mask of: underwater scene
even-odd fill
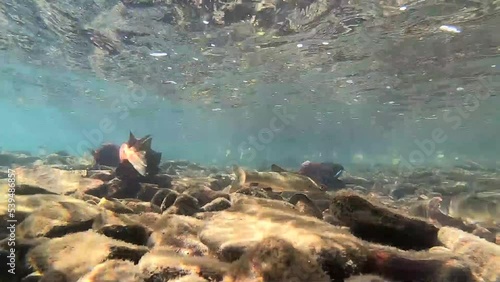
[[[0,282],[383,282],[500,282],[500,0],[378,0],[71,0],[0,0]]]

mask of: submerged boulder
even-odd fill
[[[282,201],[250,197],[236,193],[232,195],[233,201],[232,207],[221,212],[208,216],[199,234],[200,241],[206,245],[220,260],[231,262],[239,260],[268,238],[279,241],[289,242],[297,252],[297,256],[301,256],[314,258],[324,272],[334,281],[340,281],[355,274],[370,273],[383,273],[384,277],[397,279],[431,279],[438,276],[444,279],[453,278],[458,276],[463,277],[464,281],[474,281],[469,279],[471,271],[467,264],[452,254],[446,255],[437,255],[425,251],[419,252],[407,252],[393,248],[369,243],[353,236],[349,231],[343,228],[333,226],[315,217],[305,215],[298,211],[290,204]],[[317,271],[312,271],[310,277],[322,277]],[[309,259],[303,259],[308,264],[300,266],[310,270]],[[262,272],[256,272],[263,277],[268,277]]]
[[[374,199],[369,199],[356,192],[344,190],[336,193],[330,206],[330,210],[336,218],[350,228],[354,235],[363,239],[384,244],[388,244],[399,248],[417,250],[429,249],[437,244],[437,238],[438,228],[431,223],[421,218],[413,217],[402,212],[388,207]]]
[[[102,281],[111,282],[143,282],[146,280],[146,276],[142,274],[138,267],[131,261],[125,260],[111,259],[99,264],[92,268],[92,270],[79,279],[78,282],[98,282]]]
[[[139,269],[148,277],[154,278],[162,281],[166,281],[188,275],[196,275],[210,281],[222,281],[223,278],[229,267],[228,263],[221,262],[216,259],[208,257],[190,256],[184,256],[170,249],[155,248],[140,259],[138,265]]]
[[[25,219],[20,223],[17,229],[17,236],[25,238],[44,237],[60,237],[67,234],[86,230],[90,229],[96,216],[99,214],[99,210],[95,207],[82,201],[80,202],[68,202],[62,201],[48,203],[35,210]]]
[[[61,194],[66,195],[77,192],[87,193],[89,191],[97,189],[105,183],[101,180],[97,179],[87,178],[87,170],[66,170],[55,168],[48,166],[35,166],[34,168],[20,167],[15,170],[17,178],[16,177],[17,186],[21,189],[25,189],[29,187],[33,187],[45,190],[48,193]],[[42,191],[37,191],[33,193],[39,194]]]
[[[107,260],[117,259],[118,260],[128,260],[137,263],[143,255],[147,252],[147,248],[117,240],[98,234],[93,231],[84,231],[86,232],[73,233],[60,238],[54,238],[35,247],[27,253],[27,260],[34,270],[39,272],[45,276],[51,273],[57,272],[64,276],[67,282],[75,282],[94,268]]]

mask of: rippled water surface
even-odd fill
[[[470,159],[494,164],[500,152],[499,142],[500,36],[500,1],[344,1],[340,0],[262,1],[70,0],[2,0],[0,4],[0,115],[3,121],[0,144],[4,150],[54,151],[62,149],[78,155],[104,142],[124,142],[130,129],[138,135],[153,134],[155,147],[168,159],[183,159],[224,165],[235,162],[258,166],[274,162],[296,166],[306,159],[339,161],[345,163],[360,161],[397,163],[407,161],[419,164]]]

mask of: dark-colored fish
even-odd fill
[[[299,173],[306,175],[310,174],[311,175],[328,175],[334,178],[336,178],[340,177],[344,170],[344,168],[342,165],[335,163],[328,162],[314,163],[309,161],[305,161],[301,166]]]
[[[119,165],[120,161],[120,148],[118,145],[107,143],[109,144],[104,144],[100,147],[92,152],[95,162],[96,165],[102,165],[112,167],[116,167]]]

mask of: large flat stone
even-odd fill
[[[56,271],[64,274],[67,282],[75,282],[81,277],[89,272],[96,266],[108,260],[114,259],[123,260],[128,260],[137,263],[140,259],[148,250],[147,248],[116,240],[96,233],[92,231],[73,233],[60,238],[55,238],[48,241],[37,246],[28,252],[27,257],[29,264],[37,271],[43,274]]]
[[[41,208],[47,205],[51,205],[62,202],[67,203],[73,204],[77,206],[83,207],[87,207],[89,205],[85,202],[74,198],[69,196],[60,195],[52,194],[42,194],[38,195],[16,195],[15,198],[16,203],[15,210],[15,219],[17,220],[17,224],[19,224],[26,218],[36,210]],[[0,226],[2,230],[6,230],[7,224],[7,219],[10,219],[8,208],[8,197],[0,197]]]
[[[26,186],[33,187],[37,187],[51,193],[67,195],[78,191],[83,192],[96,189],[103,184],[103,180],[88,178],[86,176],[86,171],[76,170],[75,171],[58,169],[48,166],[36,166],[32,168],[24,167],[20,167],[16,169],[16,184],[20,187]]]
[[[117,260],[113,259],[104,262],[94,267],[91,271],[81,278],[78,282],[140,282],[144,282],[146,277],[140,272],[137,266],[133,262],[125,260]]]
[[[230,267],[230,264],[218,261],[217,259],[206,257],[202,257],[184,256],[180,255],[176,252],[169,249],[156,248],[142,257],[138,265],[142,273],[148,277],[154,277],[163,281],[177,278],[181,276],[196,274],[210,281],[221,281],[223,277]]]
[[[78,202],[72,202],[61,201],[46,203],[35,210],[23,221],[19,225],[16,231],[17,236],[26,238],[45,237],[59,237],[67,234],[86,230],[90,229],[95,218],[99,213],[98,208],[82,201]]]
[[[200,233],[200,240],[223,260],[232,260],[236,259],[265,238],[270,237],[279,238],[292,243],[297,250],[317,258],[321,261],[326,271],[335,271],[334,277],[347,277],[352,273],[356,273],[361,271],[367,258],[368,251],[365,244],[345,230],[331,225],[317,218],[305,215],[296,210],[291,204],[282,201],[250,197],[243,195],[233,194],[233,207],[215,214],[209,218]]]

